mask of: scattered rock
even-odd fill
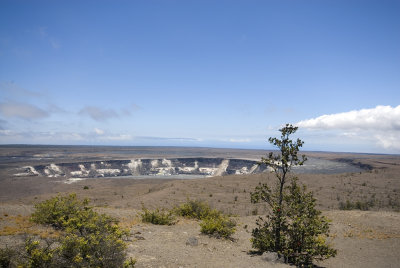
[[[198,239],[195,237],[189,237],[186,242],[186,245],[194,246],[198,246]]]
[[[284,263],[284,261],[282,257],[280,259],[277,253],[275,252],[265,252],[262,256],[263,259],[269,262],[276,263]]]
[[[145,238],[144,237],[139,235],[135,235],[135,237],[134,235],[135,239],[140,240],[145,240]]]

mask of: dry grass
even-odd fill
[[[61,232],[57,231],[50,227],[42,226],[34,223],[30,221],[30,216],[24,216],[18,215],[14,216],[12,215],[4,218],[0,219],[2,227],[0,230],[0,236],[4,236],[23,235],[27,234],[32,235],[39,236],[42,238],[55,238],[60,236]]]
[[[124,229],[130,229],[134,226],[140,223],[141,223],[141,219],[139,217],[135,216],[135,217],[128,218],[124,218],[120,219],[119,226]]]
[[[400,234],[396,233],[392,233],[384,232],[374,229],[359,229],[356,228],[349,230],[342,236],[351,238],[368,239],[376,239],[380,240],[394,238],[400,238]]]

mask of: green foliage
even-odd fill
[[[292,166],[303,165],[307,158],[303,154],[300,160],[298,153],[304,142],[299,139],[294,143],[289,137],[297,131],[298,127],[295,127],[290,124],[286,124],[286,126],[279,130],[281,133],[281,139],[269,137],[269,142],[280,150],[280,154],[275,154],[272,152],[269,153],[268,158],[262,157],[260,164],[261,163],[265,164],[273,169],[279,181],[284,183],[286,174],[290,171]]]
[[[83,211],[91,211],[91,207],[88,207],[89,202],[88,198],[81,201],[77,199],[76,194],[72,194],[65,196],[61,196],[59,195],[50,199],[37,204],[35,206],[36,211],[31,215],[31,220],[36,223],[43,224],[49,224],[58,229],[64,229],[68,226],[68,222],[71,218],[75,218],[77,215]]]
[[[158,225],[171,225],[175,224],[175,218],[172,212],[158,209],[151,211],[144,207],[142,208],[142,212],[140,215],[143,222],[146,222]]]
[[[283,254],[289,258],[289,262],[297,264],[312,264],[312,260],[315,259],[322,260],[336,255],[336,250],[332,249],[326,242],[326,238],[329,232],[329,223],[326,217],[322,216],[320,211],[315,208],[316,204],[316,200],[313,196],[312,192],[307,192],[305,186],[301,187],[297,184],[297,180],[293,179],[284,197],[284,201],[287,207],[287,216],[288,220],[287,227],[287,240]]]
[[[222,214],[217,214],[217,215],[204,218],[200,224],[201,229],[201,233],[216,237],[217,238],[230,238],[232,234],[236,231],[235,226],[236,226],[236,222],[231,219],[227,216]]]
[[[26,251],[29,261],[24,264],[28,267],[119,267],[130,264],[132,268],[134,264],[133,260],[124,263],[126,255],[125,251],[126,245],[122,238],[128,235],[128,231],[124,230],[119,227],[116,219],[103,214],[99,214],[88,206],[89,201],[86,199],[82,201],[78,200],[75,194],[65,196],[58,196],[35,205],[36,210],[32,215],[31,219],[35,222],[50,225],[65,232],[65,236],[58,241],[56,249],[44,248],[40,247],[37,241],[28,241],[26,247]],[[36,263],[48,264],[51,266],[35,266]]]
[[[57,250],[51,248],[51,243],[48,241],[46,241],[46,246],[40,245],[40,241],[31,239],[33,238],[28,238],[25,242],[25,250],[20,258],[19,262],[18,267],[24,267],[35,268],[44,267],[42,268],[49,267],[57,267],[54,256]]]
[[[130,259],[125,261],[123,265],[123,268],[134,268],[137,261],[135,260],[137,259],[130,258]]]
[[[13,249],[7,247],[5,248],[0,248],[0,267],[5,268],[12,267],[16,266],[13,260],[17,254],[17,252]]]
[[[174,211],[177,215],[185,217],[190,218],[201,220],[205,219],[206,218],[215,216],[219,214],[220,214],[220,212],[216,210],[211,208],[208,203],[198,200],[187,200],[187,202],[175,208]]]
[[[297,183],[297,178],[292,178],[290,185],[286,187],[287,176],[293,166],[298,165],[302,165],[306,159],[303,155],[301,161],[297,156],[299,149],[304,143],[299,139],[294,143],[288,137],[297,131],[297,127],[288,124],[280,130],[282,134],[281,139],[271,138],[269,140],[272,144],[279,148],[281,154],[277,155],[270,153],[268,158],[263,158],[262,163],[269,165],[275,173],[277,180],[275,187],[271,188],[266,184],[259,184],[251,195],[251,199],[252,203],[263,202],[267,203],[270,209],[271,213],[265,218],[260,217],[256,222],[257,226],[252,232],[252,246],[257,249],[263,252],[270,251],[276,252],[284,257],[285,261],[292,263],[298,266],[312,266],[312,260],[322,260],[336,255],[336,250],[331,248],[326,241],[329,231],[329,225],[328,221],[325,217],[321,216],[321,212],[316,209],[316,200],[311,192],[307,192],[305,186],[300,187]]]
[[[58,249],[58,254],[63,257],[61,260],[62,266],[73,267],[120,267],[124,264],[125,256],[123,253],[126,248],[124,241],[117,236],[119,235],[112,233],[103,233],[98,232],[96,233],[91,233],[85,236],[81,236],[77,234],[68,234],[62,241],[61,245]]]
[[[220,211],[211,208],[208,203],[198,200],[187,200],[187,202],[173,209],[177,215],[189,218],[200,220],[201,233],[205,234],[219,238],[229,238],[235,231],[236,222],[231,219]]]

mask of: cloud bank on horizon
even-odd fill
[[[333,130],[345,130],[342,135],[354,138],[364,138],[375,139],[375,141],[385,149],[400,150],[400,105],[395,107],[379,105],[374,108],[357,110],[333,114],[325,115],[310,119],[300,121],[295,125],[310,130],[326,131]]]
[[[245,136],[223,137],[219,139],[211,138],[172,137],[140,136],[127,132],[114,132],[106,128],[95,127],[91,130],[75,131],[62,130],[58,131],[30,131],[9,129],[5,126],[9,125],[8,120],[18,118],[26,122],[33,120],[37,124],[58,112],[61,108],[45,110],[27,103],[20,103],[12,102],[0,103],[0,117],[6,118],[0,120],[0,144],[12,143],[67,144],[90,144],[131,145],[171,145],[194,146],[209,146],[218,141],[226,147],[232,147],[253,148],[262,147],[260,141],[265,142],[261,136],[254,136],[250,138]],[[360,140],[366,143],[375,144],[378,152],[400,153],[400,105],[395,107],[379,105],[374,108],[355,110],[333,114],[323,115],[313,118],[300,121],[294,124],[299,127],[302,132],[302,139],[312,144],[313,133],[317,132],[322,140],[327,137],[340,139],[343,144],[350,144]],[[108,120],[118,119],[122,113],[118,113],[113,109],[104,109],[93,106],[85,106],[78,111],[75,116],[92,120],[96,124],[106,124]],[[278,127],[267,126],[268,131],[272,136],[276,136]],[[329,148],[329,141],[324,144]]]

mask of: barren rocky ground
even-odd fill
[[[61,193],[77,193],[79,197],[89,197],[97,210],[119,218],[123,225],[130,228],[128,254],[138,260],[137,267],[286,267],[286,264],[274,263],[265,254],[261,256],[251,254],[250,236],[258,215],[264,215],[266,211],[263,205],[250,204],[250,193],[259,182],[273,181],[273,174],[234,175],[188,180],[138,180],[118,178],[106,179],[89,179],[69,184],[65,184],[57,178],[37,177],[12,177],[13,168],[28,163],[8,160],[10,156],[28,152],[19,149],[1,148],[0,179],[0,245],[10,245],[23,239],[23,232],[49,236],[56,235],[52,230],[34,225],[28,221],[28,217],[33,210],[33,204]],[[307,185],[318,200],[318,206],[331,221],[331,242],[338,251],[337,257],[316,264],[322,267],[400,267],[400,163],[400,156],[382,155],[306,153],[315,157],[340,160],[373,167],[360,173],[324,174],[298,174],[299,180]],[[186,198],[206,200],[212,206],[234,215],[238,225],[233,241],[213,238],[200,234],[200,227],[195,220],[179,219],[177,225],[167,226],[159,226],[141,223],[137,216],[143,204],[149,208],[170,208],[186,201]],[[65,159],[97,159],[129,157],[117,150],[116,154],[86,151],[79,151],[58,154]],[[339,205],[347,202],[368,204],[368,211],[354,210],[341,210]],[[209,149],[201,152],[202,156],[226,156],[224,152]],[[226,153],[238,155],[244,154],[246,158],[251,158],[251,152],[237,150]],[[40,154],[49,154],[45,147]],[[252,157],[257,157],[263,152],[257,152]],[[173,156],[173,151],[165,153]],[[31,153],[39,154],[34,149]]]

